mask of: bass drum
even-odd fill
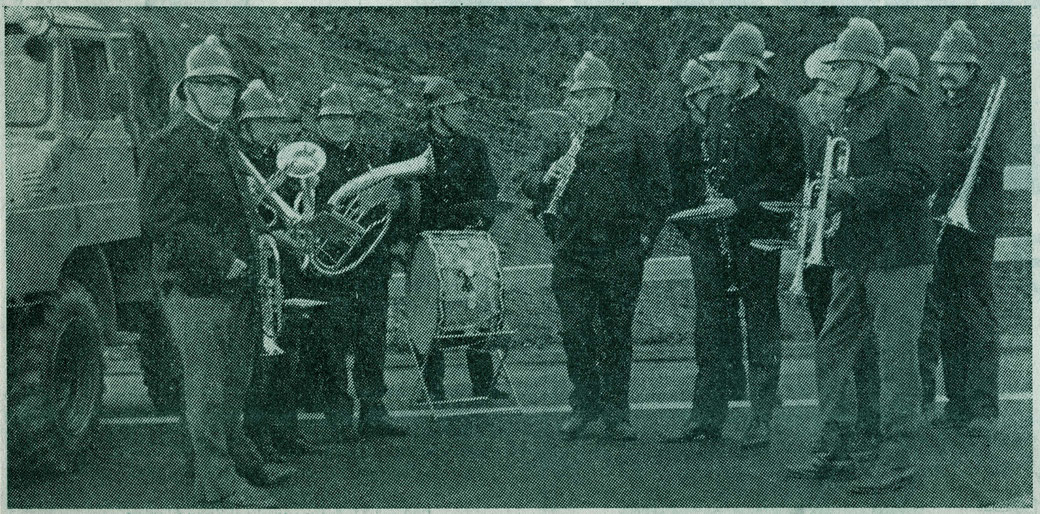
[[[504,321],[500,253],[487,232],[466,230],[462,231],[428,231],[422,233],[413,257],[408,276],[407,305],[409,315],[408,336],[416,350],[427,354],[433,341],[438,340],[438,348],[473,344],[473,338],[507,333]]]

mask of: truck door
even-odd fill
[[[137,198],[140,180],[134,165],[133,141],[121,117],[113,113],[105,102],[102,87],[106,76],[115,69],[114,56],[106,44],[105,34],[86,31],[69,31],[68,48],[70,58],[63,74],[63,114],[69,140],[69,151],[63,162],[67,168],[67,175],[75,185],[78,208],[77,226],[81,234],[80,243],[86,245],[136,237],[140,234]]]

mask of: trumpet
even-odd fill
[[[958,189],[946,214],[938,219],[943,223],[939,236],[941,238],[947,226],[951,225],[969,231],[973,231],[968,218],[967,209],[978,175],[979,168],[987,142],[993,128],[1001,102],[1006,83],[1005,77],[1001,76],[998,83],[991,88],[975,135],[968,150],[974,155],[964,181]]]
[[[829,237],[835,233],[841,221],[841,213],[837,213],[828,221],[826,214],[831,179],[836,177],[843,178],[847,176],[849,160],[851,153],[851,145],[847,138],[840,136],[828,136],[825,149],[822,174],[819,180],[819,196],[814,207],[806,211],[806,221],[815,224],[812,243],[808,256],[799,264],[808,265],[823,265],[825,261],[823,246],[825,236]],[[800,254],[804,254],[807,236],[804,240],[800,238]],[[808,190],[811,196],[812,187]]]

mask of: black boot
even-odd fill
[[[354,404],[352,400],[343,400],[325,410],[325,419],[332,433],[333,440],[340,443],[355,441],[359,438],[354,426]]]
[[[407,430],[403,427],[392,422],[389,417],[385,407],[381,402],[370,406],[364,404],[361,408],[358,426],[358,430],[361,436],[384,437],[403,437],[408,435]]]

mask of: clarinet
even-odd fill
[[[729,284],[726,293],[733,294],[739,290],[736,284],[732,247],[728,229],[728,219],[713,223],[719,245],[720,253],[726,261],[726,271]],[[719,191],[723,178],[717,165],[713,163],[710,167],[707,167],[704,173],[705,191],[705,202],[724,198]],[[703,161],[706,165],[710,160],[707,149],[707,130],[704,130],[700,141]]]

